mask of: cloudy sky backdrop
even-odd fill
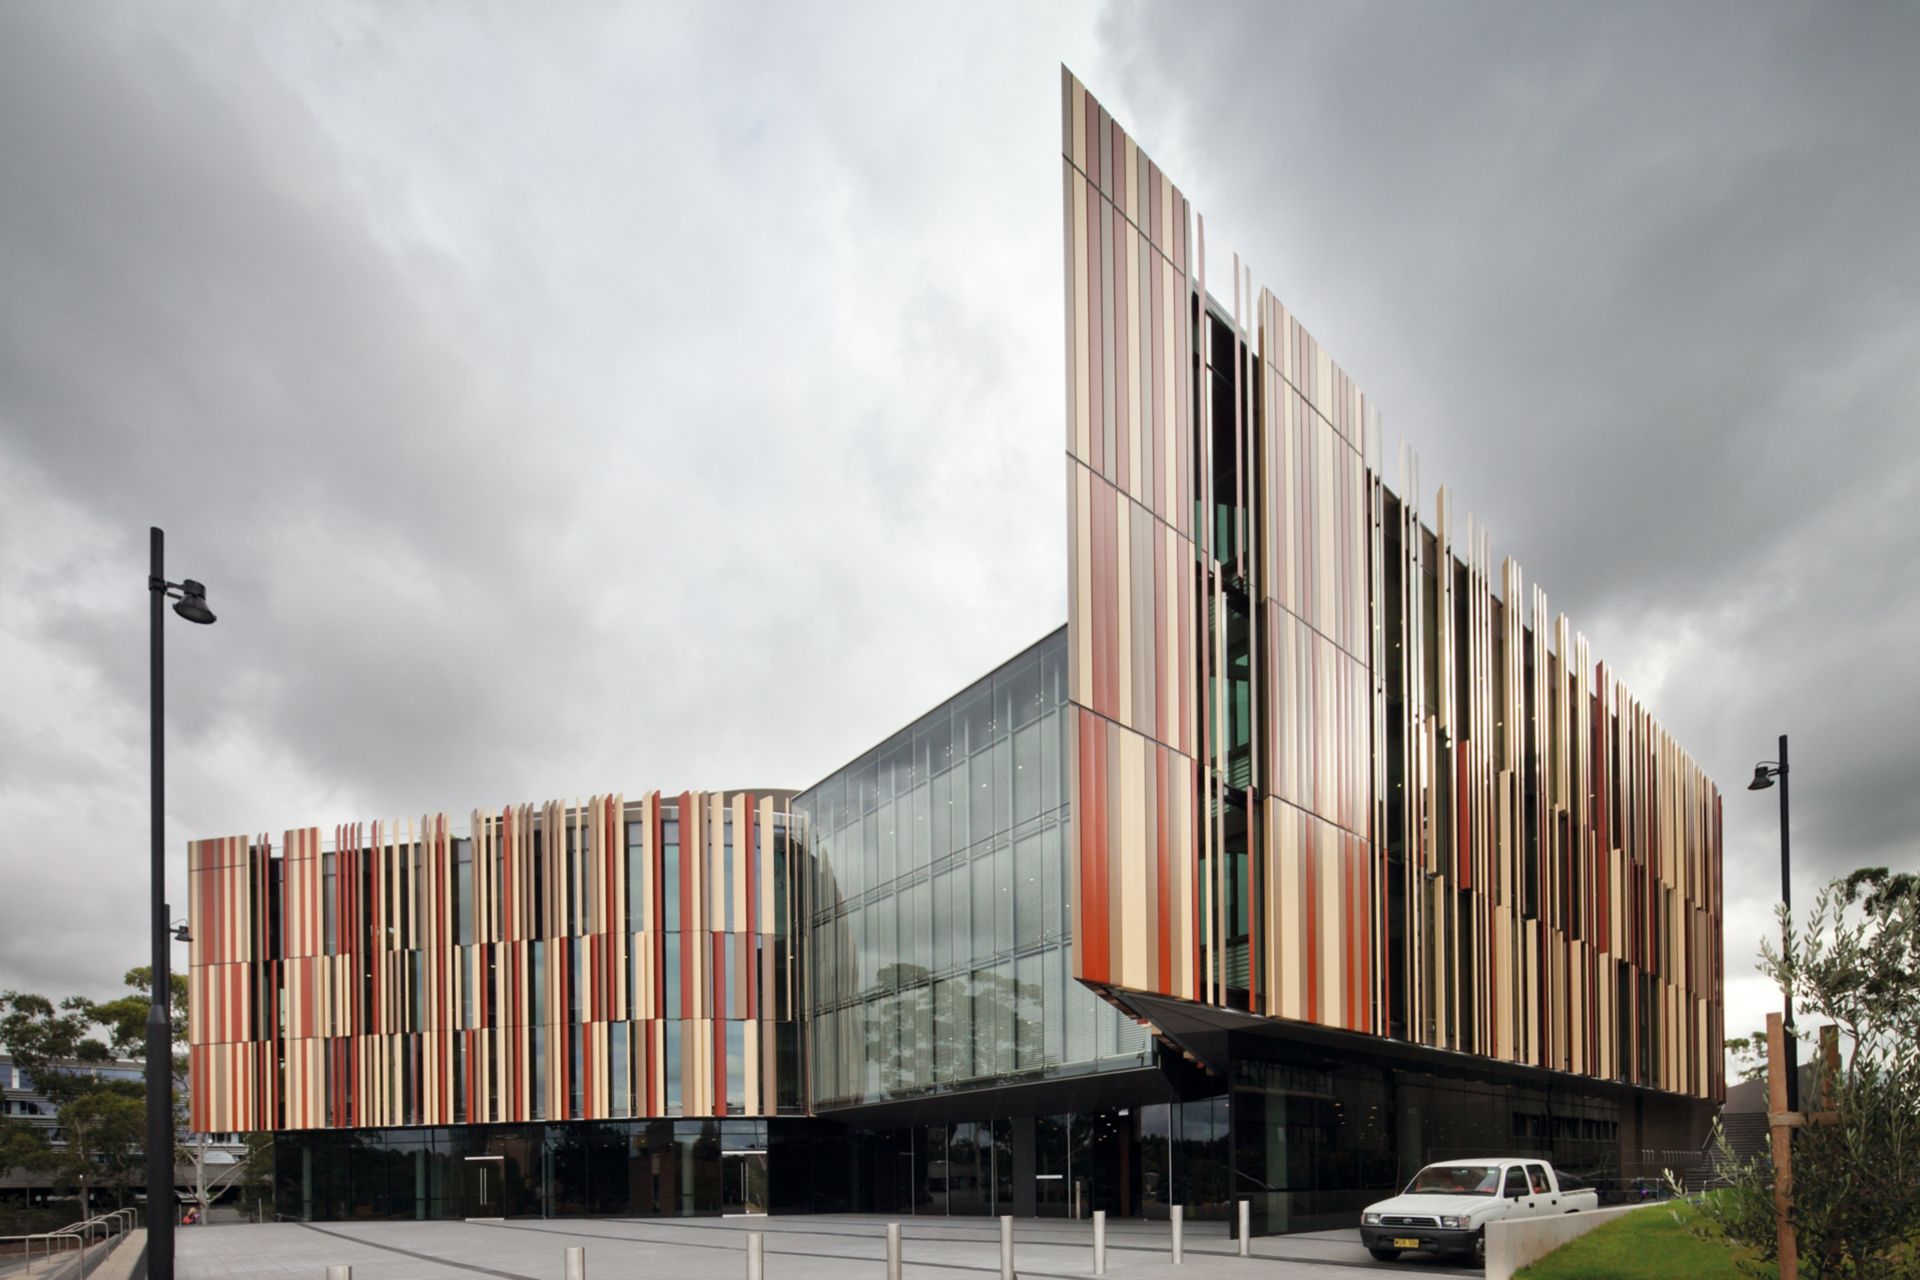
[[[1894,5],[786,6],[101,4],[0,5],[0,988],[104,994],[146,953],[146,526],[168,529],[171,575],[204,579],[219,626],[170,626],[170,840],[652,787],[803,786],[1063,620],[1058,70],[1069,63],[1206,213],[1217,279],[1237,250],[1384,408],[1389,446],[1404,436],[1593,642],[1726,790],[1731,1033],[1754,1026],[1773,1000],[1746,966],[1778,885],[1774,797],[1743,790],[1752,763],[1794,735],[1796,894],[1857,865],[1920,867],[1920,41],[1920,12]]]

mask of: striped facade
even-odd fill
[[[1201,687],[1193,678],[1204,637],[1195,623],[1206,586],[1191,570],[1211,531],[1195,517],[1192,400],[1192,261],[1187,200],[1069,75],[1064,102],[1069,543],[1069,691],[1074,713],[1076,822],[1080,834],[1073,864],[1074,976],[1083,981],[1198,999],[1207,985],[1200,913]]]
[[[1378,411],[1293,316],[1238,263],[1217,302],[1204,279],[1204,225],[1177,189],[1071,74],[1062,72],[1070,684],[1076,805],[1072,888],[1075,977],[1129,1009],[1128,993],[1170,998],[1705,1099],[1722,1097],[1721,803],[1717,789],[1509,559],[1494,562],[1486,533],[1468,516],[1462,542],[1448,492],[1422,517],[1416,461],[1403,454],[1397,492],[1382,475]]]
[[[466,833],[456,835],[447,816],[336,827],[329,842],[317,827],[287,831],[278,852],[266,836],[200,840],[189,845],[191,1127],[196,1131],[285,1130],[632,1117],[763,1115],[799,1109],[797,968],[789,940],[794,908],[785,794],[693,792],[473,812]]]

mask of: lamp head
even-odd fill
[[[1754,791],[1766,790],[1772,788],[1774,772],[1765,763],[1755,765],[1753,780],[1749,784],[1748,789]]]
[[[182,596],[173,606],[175,612],[185,619],[196,624],[207,625],[216,622],[216,615],[211,612],[206,603],[204,584],[189,578],[180,584]]]

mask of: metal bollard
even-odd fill
[[[901,1223],[887,1223],[886,1231],[887,1253],[887,1280],[901,1280],[902,1274],[901,1239]]]
[[[747,1236],[747,1280],[764,1280],[764,1232],[750,1232]]]
[[[352,1267],[348,1265],[334,1265],[327,1268],[327,1280],[352,1280]]]
[[[1183,1218],[1184,1210],[1182,1205],[1172,1205],[1170,1209],[1172,1264],[1183,1265]]]
[[[1245,1199],[1238,1202],[1238,1254],[1243,1257],[1250,1256],[1250,1202]]]
[[[1093,1215],[1093,1237],[1094,1259],[1093,1274],[1097,1276],[1106,1275],[1106,1210],[1094,1210]]]
[[[1000,1219],[1001,1232],[1000,1241],[1000,1280],[1016,1280],[1014,1261],[1013,1216],[1004,1214]]]
[[[586,1254],[583,1246],[569,1246],[564,1249],[564,1268],[565,1280],[586,1280]]]

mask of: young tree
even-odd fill
[[[1794,1140],[1792,1220],[1798,1240],[1802,1271],[1811,1280],[1863,1275],[1898,1280],[1920,1279],[1920,876],[1867,868],[1824,888],[1802,930],[1783,919],[1784,944],[1762,943],[1762,966],[1814,1021],[1836,1025],[1844,1048],[1838,1071],[1816,1066],[1813,1094],[1802,1099],[1803,1111],[1834,1111],[1835,1122],[1804,1127]],[[1736,1167],[1729,1190],[1708,1200],[1702,1211],[1730,1237],[1772,1258],[1775,1240],[1771,1162],[1762,1160]]]
[[[52,1166],[57,1174],[79,1187],[81,1218],[91,1217],[90,1191],[95,1187],[117,1187],[123,1202],[126,1186],[142,1170],[145,1144],[145,1103],[143,1087],[132,1081],[100,1081],[98,1087],[83,1092],[61,1105],[59,1120],[65,1148],[56,1152]]]

